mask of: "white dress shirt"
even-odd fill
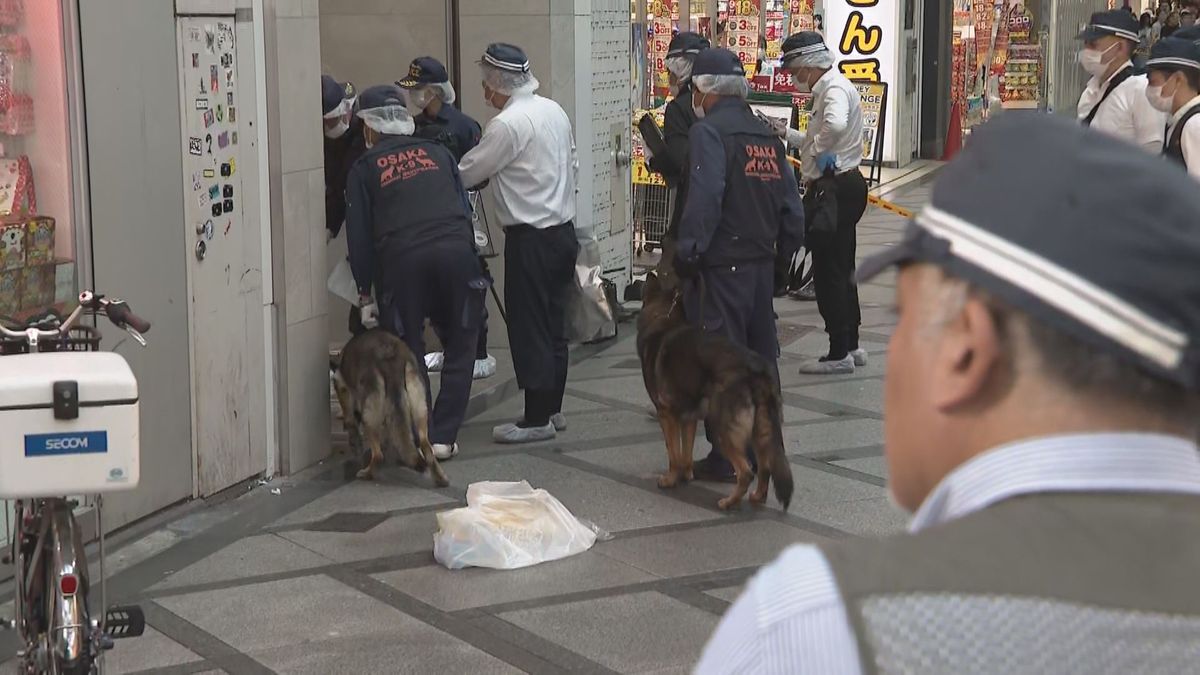
[[[1137,75],[1125,79],[1101,105],[1091,125],[1095,129],[1140,146],[1155,154],[1161,153],[1164,129],[1167,122],[1167,115],[1154,109],[1146,98],[1147,76]],[[1092,77],[1081,95],[1077,108],[1078,119],[1083,121],[1102,98],[1110,80],[1127,67],[1132,67],[1132,62],[1126,62],[1113,76],[1101,82],[1097,77]]]
[[[1181,139],[1181,146],[1188,172],[1194,178],[1200,179],[1200,116],[1196,116],[1184,127]],[[1185,114],[1200,104],[1200,95],[1187,103],[1171,117],[1170,125],[1167,131],[1167,139],[1171,138],[1175,131],[1175,126]]]
[[[840,174],[858,168],[862,162],[863,146],[863,118],[860,94],[856,86],[834,68],[830,68],[813,87],[813,108],[805,133],[792,129],[787,129],[787,142],[798,149],[801,159],[801,173],[804,181],[813,181],[821,176],[816,159],[823,153],[833,153],[837,164],[836,173]]]
[[[975,513],[1003,500],[1027,494],[1070,491],[1151,492],[1200,495],[1200,457],[1195,443],[1182,438],[1148,434],[1094,434],[1043,438],[1012,444],[977,456],[947,475],[927,498],[909,524],[913,533]],[[833,574],[822,552],[813,545],[796,545],[784,551],[778,559],[758,572],[715,630],[695,671],[701,675],[746,673],[765,674],[822,674],[856,675],[862,672],[857,642]]]
[[[519,94],[510,98],[504,108],[485,126],[480,143],[461,159],[459,169],[465,186],[472,187],[490,179],[496,187],[498,218],[502,226],[524,224],[543,229],[573,221],[576,214],[576,184],[578,164],[570,121],[565,112],[555,101],[533,94]]]

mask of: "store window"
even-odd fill
[[[55,0],[0,0],[0,316],[17,322],[57,304],[61,310],[75,296],[75,183],[68,95],[67,50],[62,3]]]

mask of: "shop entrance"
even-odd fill
[[[238,47],[253,44],[248,24],[230,16],[181,16],[177,18],[183,158],[184,232],[188,287],[192,392],[192,438],[195,494],[205,497],[266,470],[266,458],[253,427],[263,418],[252,409],[263,400],[252,388],[263,381],[261,317],[261,263],[258,211],[250,205],[257,203],[255,136],[253,117],[253,50]]]

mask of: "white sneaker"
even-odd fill
[[[451,459],[459,453],[459,445],[456,443],[450,445],[442,444],[434,444],[432,445],[434,456],[440,461],[446,461]]]
[[[862,348],[851,351],[850,354],[856,367],[865,367],[868,363],[868,352]]]
[[[426,354],[424,358],[428,372],[441,372],[444,362],[444,352],[432,352]]]
[[[489,354],[485,359],[479,359],[474,362],[473,379],[484,379],[492,377],[497,372],[497,362],[495,358]]]
[[[560,412],[555,414],[550,417],[550,421],[556,432],[561,432],[567,430],[567,421],[564,414]]]
[[[802,374],[825,375],[836,374],[851,374],[855,372],[855,362],[854,357],[849,354],[841,360],[835,361],[822,361],[818,360],[802,365],[798,371]]]
[[[493,430],[493,440],[500,444],[519,444],[551,440],[556,437],[556,430],[552,423],[548,424],[543,427],[534,427],[524,428],[512,423],[496,426]]]

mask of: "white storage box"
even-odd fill
[[[0,498],[57,497],[131,490],[139,484],[139,411],[137,381],[123,357],[111,352],[61,352],[0,356]]]

